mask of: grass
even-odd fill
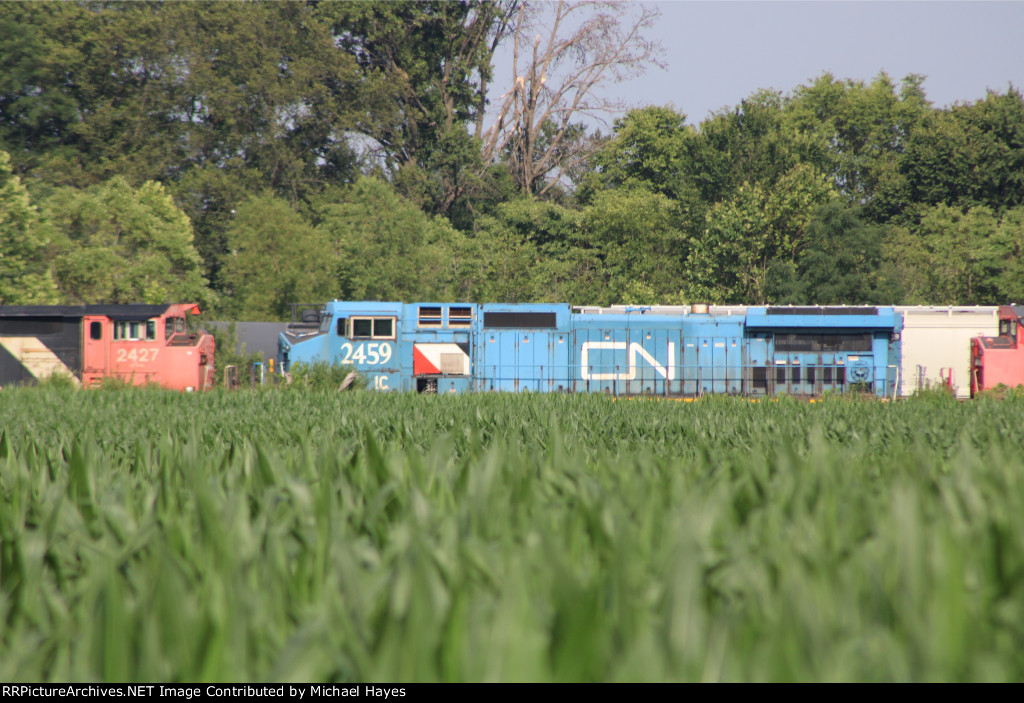
[[[6,390],[0,394],[0,675],[4,681],[846,681],[1014,681],[1024,674],[1024,401],[959,403],[937,395],[891,404],[837,398],[813,405],[790,401],[756,404],[724,398],[674,403],[553,395],[430,397],[397,394],[252,392],[189,394],[144,390],[78,392],[47,388]]]

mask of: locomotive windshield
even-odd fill
[[[182,333],[186,331],[186,324],[184,318],[176,317],[169,317],[165,319],[165,339],[170,339],[175,333]]]
[[[1017,322],[1013,320],[1000,320],[999,327],[999,336],[1004,337],[1009,337],[1016,344],[1018,327]]]

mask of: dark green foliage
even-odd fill
[[[766,285],[769,299],[781,304],[881,304],[900,299],[887,285],[893,285],[879,280],[879,271],[883,258],[884,229],[861,220],[859,209],[838,201],[833,201],[820,207],[807,227],[805,238],[806,243],[797,263],[774,262],[768,273]]]
[[[1024,298],[1024,207],[1004,211],[1001,217],[985,206],[977,206],[964,211],[945,204],[921,210],[919,222],[912,228],[897,228],[886,243],[885,274],[902,294],[898,297],[911,303],[1002,304]]]
[[[945,204],[963,209],[983,205],[997,211],[1024,205],[1024,95],[1012,87],[1004,94],[990,92],[984,99],[931,112],[912,133],[900,169],[907,182],[908,212],[915,213],[922,207]]]
[[[667,107],[652,106],[632,111],[614,123],[614,135],[593,159],[593,170],[580,189],[581,200],[589,202],[591,190],[599,188],[610,189],[644,188],[677,199],[684,188],[685,162],[689,145],[696,140],[696,131],[685,127],[686,115]]]
[[[393,173],[400,192],[430,212],[447,214],[464,207],[466,193],[478,193],[485,185],[477,175],[483,171],[480,142],[495,49],[515,2],[473,0],[414,2],[408,0],[320,4],[316,14],[331,26],[342,52],[354,58],[365,81],[379,82],[379,101],[359,130],[382,147],[388,172]]]
[[[912,74],[904,78],[899,90],[884,71],[868,84],[859,81],[835,79],[830,73],[825,73],[810,84],[795,89],[783,117],[786,128],[796,131],[791,147],[805,160],[833,178],[836,188],[850,202],[863,207],[866,219],[876,222],[888,219],[901,207],[898,198],[906,185],[898,173],[912,134],[931,111],[922,89],[923,76]]]
[[[285,200],[266,192],[240,204],[225,227],[227,249],[220,270],[220,276],[227,295],[222,305],[224,314],[238,320],[284,320],[288,318],[291,303],[332,299],[337,291],[336,251],[302,214],[293,209]]]

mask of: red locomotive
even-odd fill
[[[1000,385],[1012,388],[1024,384],[1024,306],[1007,306],[999,307],[999,337],[977,337],[971,340],[971,396],[980,391],[993,389]]]
[[[194,304],[49,306],[0,306],[0,385],[31,383],[54,374],[65,374],[84,387],[95,387],[106,377],[119,379],[135,385],[153,383],[172,389],[190,391],[211,388],[214,380],[214,340],[210,334],[187,332],[186,315],[200,313]]]

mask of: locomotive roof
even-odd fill
[[[168,310],[170,304],[118,304],[114,305],[81,305],[53,306],[37,305],[15,306],[0,306],[0,318],[19,317],[51,317],[80,318],[87,315],[94,315],[105,316],[117,320],[142,320],[159,316]]]

